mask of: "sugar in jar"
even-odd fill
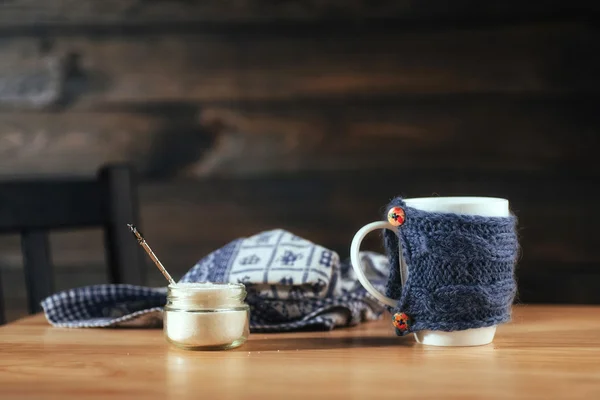
[[[163,331],[168,341],[180,348],[194,350],[219,350],[230,349],[242,345],[247,339],[249,335],[249,306],[245,303],[246,291],[243,284],[197,283],[180,283],[176,285],[169,285],[167,295],[167,301],[164,311]]]

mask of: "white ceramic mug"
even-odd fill
[[[484,197],[427,197],[421,198],[404,199],[405,204],[409,207],[423,211],[449,213],[490,217],[508,217],[510,213],[508,200],[500,198]],[[449,332],[424,330],[415,332],[415,337],[418,343],[430,345],[445,346],[473,346],[491,343],[495,334],[496,326]],[[389,298],[376,290],[366,277],[362,269],[359,253],[361,243],[367,234],[378,229],[390,229],[398,235],[400,227],[396,227],[385,221],[377,221],[364,226],[354,236],[351,246],[351,263],[361,284],[377,299],[387,305],[393,307],[397,306],[397,300]],[[403,259],[401,246],[399,241],[399,253],[401,282],[404,286],[407,277],[410,272]]]

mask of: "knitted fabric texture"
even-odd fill
[[[398,227],[403,257],[408,269],[405,285],[401,286],[398,236],[387,229],[384,234],[384,244],[390,263],[390,273],[386,287],[387,296],[398,300],[396,308],[389,310],[393,313],[404,313],[410,317],[410,328],[402,331],[396,330],[398,336],[421,330],[453,331],[494,326],[510,320],[511,306],[516,293],[516,283],[514,277],[514,269],[518,251],[518,241],[516,231],[516,218],[512,215],[508,217],[490,217],[421,211],[407,206],[401,197],[390,202],[386,210],[396,206],[402,207],[407,215],[404,224]]]

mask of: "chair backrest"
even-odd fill
[[[127,227],[128,222],[139,226],[137,191],[134,170],[126,165],[108,165],[100,169],[96,179],[53,179],[0,182],[0,233],[21,233],[23,260],[29,312],[34,313],[40,311],[40,301],[54,291],[54,283],[48,236],[49,231],[61,229],[72,229],[92,227],[102,227],[104,231],[106,255],[109,268],[109,279],[111,283],[145,284],[145,270],[140,247],[132,237]],[[0,325],[5,321],[2,288],[0,283]]]

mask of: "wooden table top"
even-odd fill
[[[314,398],[364,399],[369,398],[424,398],[447,399],[496,398],[501,399],[600,398],[600,306],[529,306],[521,305],[514,308],[513,322],[499,327],[494,343],[482,347],[454,348],[430,347],[416,344],[412,336],[400,338],[394,335],[388,319],[330,332],[274,334],[253,334],[248,342],[238,349],[215,352],[184,351],[168,345],[159,330],[62,329],[50,327],[41,315],[33,316],[0,328],[0,398],[63,399],[201,398],[210,399],[249,398],[303,399]]]

